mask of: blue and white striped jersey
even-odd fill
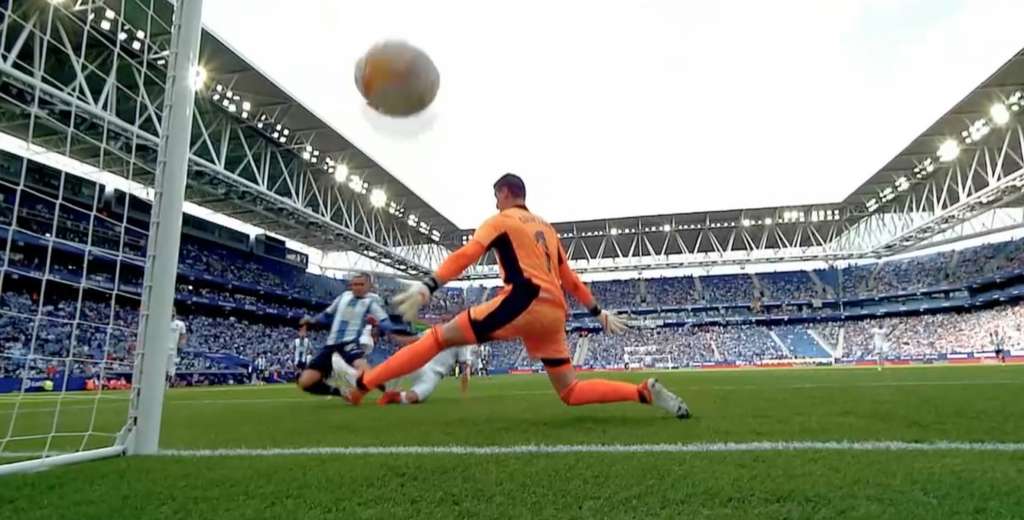
[[[388,315],[383,306],[380,297],[374,293],[369,293],[361,298],[357,297],[350,291],[346,291],[335,299],[327,309],[315,317],[314,321],[322,325],[330,324],[330,330],[326,344],[330,345],[343,344],[357,342],[362,334],[365,326],[369,324],[368,318],[372,317],[383,332],[389,332],[392,328]]]

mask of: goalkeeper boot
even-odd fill
[[[691,417],[690,410],[684,401],[679,397],[667,389],[654,378],[649,378],[639,386],[641,391],[650,403],[667,411],[679,419],[686,419]]]
[[[377,404],[380,405],[398,404],[401,403],[401,392],[392,390],[388,390],[378,399]]]

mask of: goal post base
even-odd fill
[[[13,474],[42,471],[54,467],[125,455],[125,446],[115,445],[115,446],[84,451],[64,454],[5,464],[0,464],[0,477]]]

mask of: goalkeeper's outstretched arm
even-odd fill
[[[626,323],[622,318],[601,308],[589,288],[570,267],[564,249],[559,245],[559,274],[562,285],[573,297],[587,308],[590,315],[598,319],[604,329],[612,333],[620,333],[626,330]]]
[[[486,247],[478,240],[474,239],[459,249],[450,254],[432,275],[420,282],[416,282],[408,289],[394,298],[395,307],[406,321],[413,321],[420,307],[428,302],[434,292],[449,281],[458,277],[470,266],[479,260],[486,251]]]

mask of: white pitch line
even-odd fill
[[[225,449],[169,449],[160,451],[157,456],[181,457],[292,456],[317,455],[481,455],[486,456],[499,455],[581,453],[702,453],[808,451],[975,451],[1024,452],[1024,443],[961,442],[947,441],[924,442],[882,441],[764,441],[755,442],[644,444],[513,445],[509,446],[391,446],[335,447],[272,448],[260,449],[239,448]]]

